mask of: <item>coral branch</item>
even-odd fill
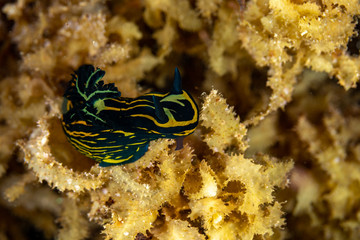
[[[35,129],[31,135],[29,141],[25,142],[24,140],[18,141],[18,144],[25,154],[24,160],[32,171],[35,173],[40,182],[47,181],[50,186],[55,187],[61,191],[70,190],[68,191],[81,192],[87,190],[96,189],[100,187],[104,184],[104,178],[103,180],[104,171],[98,168],[97,166],[93,167],[89,173],[77,173],[63,165],[62,163],[56,161],[51,152],[50,147],[48,144],[49,136],[48,124],[46,118],[44,118],[38,121],[38,128]]]

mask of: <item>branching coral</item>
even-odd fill
[[[212,197],[216,196],[224,201],[205,199],[199,199],[200,205],[194,204],[194,208],[192,214],[192,219],[196,216],[202,216],[205,220],[205,228],[214,234],[219,230],[224,232],[228,231],[227,227],[231,227],[235,232],[235,236],[227,238],[232,240],[237,235],[243,239],[252,239],[256,235],[263,236],[273,234],[272,228],[282,226],[284,223],[281,217],[282,213],[280,209],[281,205],[277,202],[275,202],[272,194],[275,186],[283,188],[287,185],[286,175],[292,167],[292,162],[282,163],[275,160],[267,156],[259,156],[254,159],[246,159],[243,154],[247,147],[244,139],[246,132],[245,128],[240,123],[224,100],[220,97],[216,91],[212,91],[209,96],[205,99],[201,117],[204,126],[210,127],[214,132],[208,135],[205,139],[211,148],[212,138],[217,139],[220,134],[223,138],[219,142],[224,144],[222,148],[214,150],[222,152],[220,159],[225,165],[222,171],[217,172],[217,184],[222,190],[218,193],[213,190],[212,195],[203,197]],[[228,223],[226,217],[233,223],[238,221],[243,223],[238,225],[229,224],[224,230],[218,222]],[[211,114],[224,112],[226,114],[218,115],[226,117],[216,117]],[[200,172],[203,180],[206,179],[203,175],[201,169],[205,168],[200,166]],[[212,189],[208,182],[206,187]],[[226,146],[228,151],[224,152]],[[225,121],[228,125],[224,126]]]
[[[44,119],[40,119],[38,123],[38,128],[33,131],[28,142],[19,141],[18,143],[24,152],[24,161],[28,164],[30,169],[35,173],[40,182],[45,181],[51,186],[55,187],[61,191],[69,190],[72,191],[81,192],[85,190],[100,188],[104,183],[103,177],[104,171],[95,167],[88,173],[77,173],[63,165],[63,164],[57,161],[52,154],[48,141],[49,141],[49,125],[46,120],[46,119],[57,113],[55,109],[53,113],[48,116],[45,116]]]
[[[247,9],[244,13],[243,19],[240,23],[240,38],[244,46],[255,60],[259,66],[269,66],[269,80],[266,84],[273,90],[267,110],[257,117],[261,118],[280,107],[284,107],[286,103],[290,101],[297,75],[306,67],[319,71],[327,72],[331,76],[336,76],[342,86],[346,89],[356,86],[359,74],[359,57],[350,57],[346,51],[346,46],[351,36],[355,34],[354,30],[356,22],[355,17],[360,13],[360,7],[357,0],[349,1],[326,0],[317,2],[311,1],[269,0],[264,5],[264,1],[252,1],[247,4]]]
[[[292,162],[280,163],[266,156],[260,156],[253,160],[244,158],[242,153],[231,153],[230,146],[238,151],[242,152],[247,148],[243,139],[246,133],[245,127],[235,128],[242,125],[225,101],[216,91],[212,91],[205,99],[201,117],[203,126],[213,129],[213,138],[222,135],[224,145],[216,146],[221,151],[220,156],[211,156],[197,164],[190,164],[194,156],[189,146],[174,154],[169,147],[174,141],[163,140],[152,143],[145,156],[133,164],[102,169],[94,166],[89,172],[77,173],[56,160],[52,154],[51,149],[55,149],[57,145],[49,144],[49,121],[56,116],[56,107],[43,117],[27,142],[23,141],[19,143],[25,154],[25,161],[40,181],[44,181],[62,191],[71,191],[76,193],[75,197],[87,190],[91,198],[87,200],[91,207],[89,217],[103,226],[106,239],[133,239],[140,233],[145,234],[149,233],[161,239],[171,236],[176,236],[180,239],[188,238],[188,234],[194,235],[194,239],[216,238],[220,232],[227,232],[231,240],[241,235],[243,239],[251,239],[256,235],[273,235],[273,229],[284,225],[281,209],[281,204],[275,201],[273,194],[274,187],[286,187],[286,174],[292,167]],[[59,221],[65,226],[59,233],[59,237],[75,236],[78,240],[86,236],[86,232],[75,231],[73,226],[86,225],[73,199],[64,199],[65,208]],[[211,164],[216,158],[225,164],[223,169],[212,168]],[[12,190],[7,190],[10,199],[20,195]],[[215,149],[214,143],[208,135],[206,142]],[[182,218],[175,217],[185,210],[190,212]],[[222,122],[229,122],[221,128],[216,127]],[[221,113],[217,118],[212,117],[213,112]],[[200,228],[205,228],[205,235],[198,232]],[[194,189],[195,181],[200,181],[199,187]],[[200,218],[202,225],[197,223]],[[168,211],[171,207],[173,214]],[[235,137],[237,141],[232,141]],[[159,211],[164,213],[159,215]]]
[[[320,134],[318,130],[304,117],[300,118],[297,127],[297,131],[300,136],[301,140],[309,145],[308,149],[310,153],[316,160],[321,170],[325,172],[329,179],[326,186],[321,186],[313,180],[310,186],[306,184],[299,184],[300,189],[297,198],[298,203],[295,209],[295,214],[300,215],[306,213],[310,215],[312,219],[311,225],[316,229],[323,228],[327,234],[338,232],[338,236],[343,239],[357,239],[359,236],[358,231],[358,227],[355,223],[359,221],[359,213],[357,209],[359,199],[358,190],[360,181],[359,162],[358,158],[352,159],[351,154],[358,147],[352,146],[353,136],[360,136],[359,120],[352,118],[345,120],[341,114],[336,110],[332,110],[329,115],[324,118],[323,122],[326,132]],[[306,189],[315,188],[317,190],[310,201]],[[323,218],[319,215],[326,214],[322,211],[326,211],[328,216],[325,223]],[[328,206],[324,206],[324,200]],[[349,149],[350,153],[344,150]],[[340,220],[340,225],[337,224]]]
[[[0,56],[6,56],[0,81],[0,188],[3,193],[0,203],[0,211],[11,220],[0,223],[0,237],[23,239],[34,237],[33,231],[40,232],[43,238],[76,239],[163,239],[284,239],[286,235],[299,240],[304,233],[305,238],[358,239],[359,219],[359,129],[358,118],[360,111],[357,103],[360,98],[356,91],[345,91],[356,86],[359,76],[359,52],[347,49],[350,41],[357,41],[357,18],[360,8],[358,1],[326,0],[319,1],[293,0],[236,1],[232,0],[186,0],[64,1],[60,0],[46,1],[18,0],[0,4],[2,11],[0,22]],[[201,107],[200,126],[185,142],[183,150],[175,151],[174,141],[164,139],[150,143],[148,152],[140,160],[127,165],[102,168],[76,151],[66,140],[59,122],[61,98],[72,71],[84,63],[96,65],[107,71],[103,81],[114,82],[124,97],[137,97],[145,92],[169,88],[173,67],[178,66],[182,72],[184,88],[190,92]],[[291,172],[292,187],[287,191],[288,176]],[[335,87],[332,78],[336,78],[340,87]]]
[[[89,234],[88,233],[88,228],[89,228],[87,220],[81,213],[81,208],[76,204],[76,200],[72,199],[65,199],[63,203],[63,208],[61,216],[59,220],[62,226],[58,233],[57,238],[62,240],[69,239],[82,239],[86,238]]]

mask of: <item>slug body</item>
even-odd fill
[[[100,166],[106,166],[124,164],[136,161],[144,155],[147,150],[150,141],[160,138],[181,138],[193,133],[198,124],[199,117],[198,108],[190,94],[181,88],[181,75],[176,67],[172,90],[167,93],[149,93],[137,98],[121,98],[121,92],[112,84],[106,84],[101,80],[106,71],[96,69],[91,65],[82,65],[73,75],[64,95],[64,100],[62,109],[63,115],[61,120],[64,131],[70,143],[79,151],[88,157],[100,162]]]

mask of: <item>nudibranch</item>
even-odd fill
[[[65,92],[62,110],[63,114],[61,120],[63,129],[69,142],[80,152],[90,158],[100,163],[100,166],[107,166],[124,164],[134,162],[143,156],[147,150],[150,141],[161,138],[180,139],[194,132],[199,120],[199,112],[197,104],[189,93],[182,89],[180,71],[176,68],[171,92],[163,93],[152,92],[136,98],[127,98],[121,97],[121,93],[113,83],[106,84],[101,80],[106,72],[91,65],[83,65],[74,73]]]

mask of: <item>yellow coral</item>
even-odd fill
[[[344,145],[347,145],[351,135],[349,131],[359,131],[358,127],[347,129],[344,120],[339,113],[333,112],[331,116],[324,118],[324,123],[329,135],[330,136],[318,137],[318,133],[305,118],[300,118],[298,125],[300,138],[309,144],[309,152],[314,155],[323,170],[327,172],[331,179],[332,187],[330,187],[329,192],[323,198],[332,206],[331,218],[338,219],[344,219],[354,203],[353,186],[357,184],[360,180],[360,174],[357,162],[345,162],[346,156]],[[358,121],[359,120],[351,119],[349,123],[352,126],[356,126]],[[330,137],[331,144],[326,146],[324,143],[328,137]]]
[[[0,223],[0,237],[31,239],[33,228],[46,238],[84,239],[91,233],[93,238],[118,239],[283,239],[287,236],[298,239],[359,239],[359,214],[358,207],[360,148],[358,142],[360,134],[358,117],[360,110],[358,103],[360,97],[357,91],[345,91],[356,86],[359,76],[359,49],[355,47],[358,40],[357,17],[360,9],[358,1],[332,0],[317,1],[303,0],[257,0],[243,1],[221,0],[91,1],[39,1],[20,0],[3,4],[0,40],[3,44],[0,50],[1,72],[0,89],[0,186],[4,199],[0,201],[6,221]],[[124,97],[135,97],[145,92],[170,87],[174,66],[182,70],[184,88],[191,92],[201,107],[200,125],[193,135],[186,137],[183,150],[175,151],[174,141],[165,139],[152,142],[147,153],[138,161],[122,166],[99,168],[94,162],[75,151],[66,140],[58,120],[62,94],[72,71],[85,63],[91,63],[106,70],[105,81],[114,82]],[[292,169],[290,189],[285,190]],[[338,85],[331,79],[336,78]]]
[[[216,90],[213,90],[205,100],[202,112],[203,113],[200,117],[203,126],[210,128],[212,131],[206,135],[205,141],[214,152],[219,152],[224,153],[226,148],[231,149],[232,145],[233,147],[238,148],[237,151],[244,152],[248,145],[244,140],[247,131],[244,125],[239,122],[239,118],[235,117],[232,108],[227,105],[225,100],[220,96]],[[219,115],[219,111],[223,113],[222,115]],[[217,102],[217,104],[213,104],[213,102]]]
[[[177,220],[171,220],[167,225],[167,226],[166,230],[160,233],[155,235],[159,240],[174,239],[185,240],[189,239],[200,240],[202,240],[206,238],[200,234],[196,228],[189,226],[189,223],[185,221]]]
[[[247,6],[240,29],[240,37],[244,46],[255,59],[260,66],[268,66],[270,78],[267,84],[272,88],[273,92],[267,110],[254,119],[255,124],[261,118],[280,107],[284,107],[291,97],[296,78],[303,68],[303,64],[317,71],[326,71],[331,76],[336,76],[345,89],[355,86],[359,70],[357,66],[358,58],[349,57],[345,51],[347,42],[354,33],[355,22],[352,18],[359,13],[360,8],[356,0],[345,3],[329,0],[323,1],[321,5],[317,2],[309,1],[298,3],[288,0],[269,0],[267,4],[263,4],[263,1],[251,1]],[[343,64],[342,58],[348,62]]]
[[[63,209],[61,217],[59,219],[62,226],[57,236],[58,240],[72,239],[76,240],[77,239],[85,239],[88,235],[88,226],[86,218],[82,215],[80,207],[76,204],[76,200],[72,199],[65,199],[63,203]]]
[[[273,235],[272,228],[281,227],[284,223],[282,217],[281,206],[278,202],[274,202],[274,198],[272,194],[275,186],[283,188],[287,185],[286,175],[293,166],[292,162],[283,163],[275,161],[267,156],[260,156],[255,160],[263,164],[255,163],[254,160],[245,158],[243,154],[248,145],[243,141],[247,130],[239,123],[239,119],[234,114],[225,101],[216,91],[213,91],[205,98],[201,116],[203,126],[211,126],[212,132],[205,140],[210,148],[214,145],[219,146],[219,142],[225,144],[234,144],[233,148],[238,149],[236,154],[230,152],[226,154],[223,147],[219,149],[221,156],[226,164],[224,171],[216,176],[217,182],[212,176],[213,172],[208,170],[203,174],[204,169],[212,169],[203,162],[199,166],[202,185],[196,194],[189,194],[189,198],[193,200],[189,204],[192,211],[190,218],[195,219],[199,217],[204,220],[204,226],[209,237],[212,238],[212,234],[217,235],[213,228],[218,229],[230,222],[235,223],[232,226],[243,239],[252,239],[256,235]],[[212,140],[221,135],[221,140],[209,141],[210,135]],[[223,186],[221,191],[217,191],[217,185]],[[240,222],[246,222],[241,225]]]

